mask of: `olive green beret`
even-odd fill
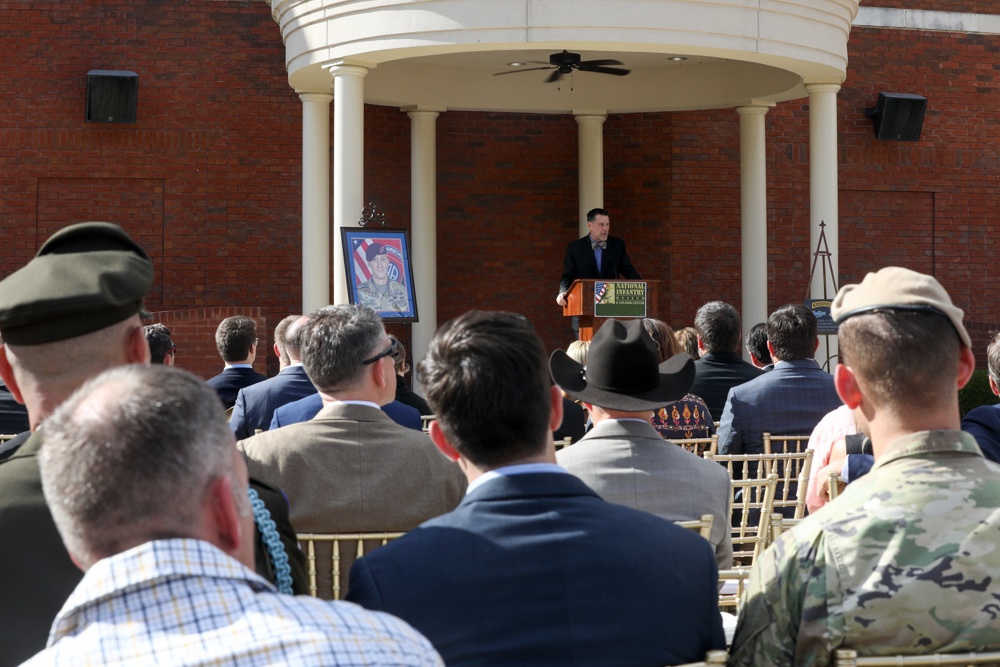
[[[971,348],[971,339],[963,323],[963,311],[954,305],[945,289],[934,277],[901,267],[887,267],[875,272],[868,273],[861,283],[845,285],[839,290],[831,306],[831,315],[838,325],[854,316],[888,310],[935,313],[949,319],[964,345]]]
[[[46,241],[29,263],[0,282],[0,333],[7,344],[32,345],[68,339],[98,330],[121,321],[137,313],[148,316],[142,309],[144,298],[152,285],[153,269],[149,256],[121,227],[106,222],[88,222],[67,227],[57,232]]]

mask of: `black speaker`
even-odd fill
[[[90,70],[87,75],[86,121],[104,123],[136,123],[138,83],[138,75],[131,71],[99,70]]]
[[[866,109],[866,116],[873,118],[874,132],[877,139],[888,140],[919,141],[928,98],[919,95],[899,93],[879,93],[876,107]]]

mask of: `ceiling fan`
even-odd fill
[[[557,82],[563,75],[571,74],[574,70],[619,76],[623,76],[629,74],[631,70],[608,67],[608,65],[623,65],[619,60],[607,59],[582,61],[580,54],[569,52],[565,50],[560,53],[550,54],[547,66],[513,70],[495,73],[494,76],[507,74],[543,70],[553,70],[551,75],[545,79],[545,83]],[[545,63],[531,60],[528,64],[546,65]]]

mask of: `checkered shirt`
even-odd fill
[[[353,604],[278,594],[272,585],[212,545],[199,540],[175,539],[150,542],[94,564],[69,598],[53,624],[47,647],[25,665],[229,665],[252,666],[272,665],[405,666],[444,665],[430,643],[407,624],[387,614],[367,611]]]

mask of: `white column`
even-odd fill
[[[329,157],[330,135],[330,104],[333,94],[306,92],[299,95],[302,102],[302,311],[306,313],[329,304],[330,266],[329,250],[330,238],[329,218],[330,214],[330,180]]]
[[[575,111],[574,116],[578,125],[578,152],[579,214],[580,236],[587,234],[586,213],[594,208],[604,208],[603,134],[603,124],[607,116],[605,111]]]
[[[809,129],[810,133],[810,232],[809,267],[813,262],[813,254],[817,249],[821,231],[820,222],[826,222],[825,239],[831,255],[832,277],[829,272],[824,274],[822,262],[818,262],[810,287],[810,298],[821,298],[824,293],[824,275],[826,275],[827,295],[832,299],[836,292],[831,291],[839,269],[838,241],[839,215],[839,198],[837,132],[837,94],[840,88],[839,83],[823,82],[806,82],[805,87],[810,99]],[[821,336],[816,356],[817,363],[825,367],[829,361],[829,369],[832,373],[838,349],[836,336]]]
[[[349,304],[349,294],[344,263],[343,244],[341,230],[346,227],[356,227],[364,205],[364,79],[368,69],[362,66],[338,64],[329,68],[334,80],[333,205],[333,304]]]
[[[411,121],[411,261],[419,321],[413,324],[410,357],[413,366],[426,355],[430,340],[437,328],[437,270],[436,215],[436,120],[441,109],[416,108],[406,110]],[[413,389],[417,390],[420,384],[414,372],[413,377]]]
[[[812,254],[816,251],[820,233],[820,221],[826,222],[825,234],[831,257],[835,280],[838,267],[838,234],[839,200],[837,136],[837,94],[840,84],[807,82],[805,88],[809,94],[810,170],[810,232],[809,265],[812,266]],[[823,297],[823,273],[818,267],[811,286],[811,298]],[[835,296],[828,291],[829,297]],[[832,280],[827,281],[832,287]]]
[[[740,120],[741,182],[741,244],[742,296],[741,317],[744,336],[758,322],[766,321],[768,313],[767,254],[767,220],[765,116],[770,107],[762,105],[736,107]]]

